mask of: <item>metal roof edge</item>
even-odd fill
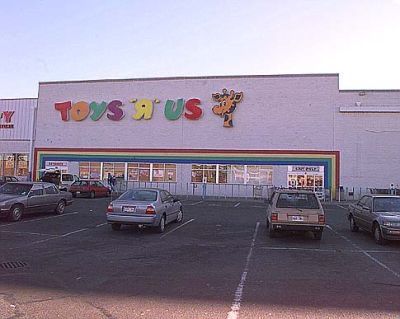
[[[116,82],[139,81],[151,81],[174,80],[185,80],[208,79],[224,79],[251,78],[275,78],[288,77],[292,78],[299,77],[339,77],[339,73],[311,73],[309,74],[287,74],[265,75],[234,75],[212,76],[187,76],[165,77],[160,77],[138,78],[116,79],[108,79],[86,80],[81,80],[59,81],[51,81],[39,82],[39,87],[40,85],[63,84],[86,83],[111,82]]]

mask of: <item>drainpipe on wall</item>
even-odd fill
[[[33,144],[34,139],[35,127],[36,116],[37,104],[35,104],[35,105],[31,107],[32,111],[31,130],[30,140],[29,151],[29,180],[33,181],[33,174],[32,170],[33,164],[33,148],[34,142]]]

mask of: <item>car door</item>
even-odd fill
[[[366,199],[365,206],[363,210],[363,215],[365,219],[365,223],[364,228],[366,228],[368,230],[372,230],[373,220],[374,222],[373,204],[373,200],[371,196],[367,196]]]
[[[166,219],[167,223],[171,221],[173,218],[173,200],[172,196],[168,196],[169,192],[168,194],[166,191],[161,191],[160,194],[162,205],[164,206],[166,214]]]
[[[28,195],[27,203],[26,207],[26,211],[31,212],[39,212],[44,210],[43,204],[44,198],[44,189],[42,185],[34,185],[30,191]]]
[[[59,192],[55,185],[46,185],[45,188],[45,193],[44,204],[47,208],[47,210],[54,210],[57,206],[60,199]]]
[[[95,182],[96,190],[96,195],[98,192],[99,196],[107,196],[108,192],[108,190],[100,181],[96,181],[98,182]]]
[[[364,195],[356,205],[355,208],[355,212],[354,216],[356,221],[356,224],[360,227],[365,229],[369,229],[368,226],[368,213],[369,209],[367,205],[368,197],[367,195]]]

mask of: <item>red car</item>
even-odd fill
[[[68,191],[71,192],[73,197],[82,196],[80,195],[87,196],[93,198],[103,196],[108,196],[110,193],[110,189],[102,184],[102,182],[98,180],[81,180],[73,183]]]

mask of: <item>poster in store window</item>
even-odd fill
[[[153,172],[153,176],[156,178],[163,178],[164,176],[164,170],[162,169],[154,169]]]
[[[11,155],[7,156],[7,157],[5,165],[5,168],[12,169],[14,168],[14,156],[12,155]]]

